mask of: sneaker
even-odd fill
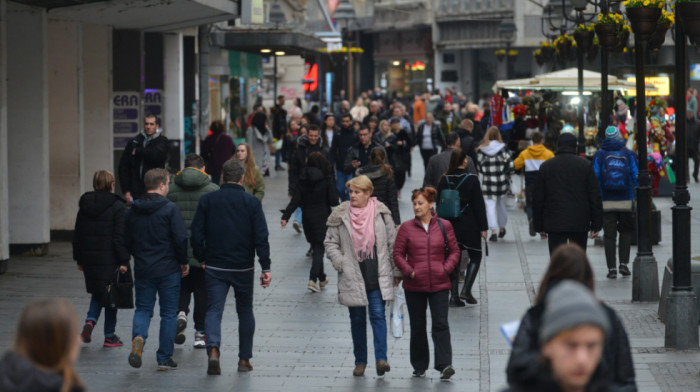
[[[631,273],[626,263],[621,263],[619,267],[619,271],[622,276],[627,276],[631,275]]]
[[[536,233],[534,225],[534,222],[531,218],[529,221],[529,234],[531,237],[535,237],[537,233]]]
[[[158,371],[176,370],[178,365],[177,364],[171,357],[169,360],[163,363],[158,362]]]
[[[298,232],[296,233],[300,233],[302,232],[302,228],[299,222],[295,221],[293,223],[293,228]]]
[[[199,331],[196,331],[194,335],[194,347],[197,348],[205,348],[206,346],[206,337],[204,333]]]
[[[357,377],[364,376],[364,373],[366,368],[366,364],[357,364],[354,369],[353,372],[353,376]]]
[[[91,335],[95,325],[95,322],[90,320],[85,323],[83,329],[81,333],[81,338],[84,343],[90,343],[91,341]]]
[[[382,360],[377,362],[376,367],[378,377],[379,376],[384,376],[385,373],[390,371],[390,366],[387,362],[387,361]]]
[[[609,271],[607,275],[607,278],[612,279],[616,279],[617,277],[617,270],[613,268],[614,269],[609,269]]]
[[[321,289],[324,289],[329,282],[329,278],[327,277],[326,276],[325,280],[319,280],[319,285]]]
[[[180,311],[177,318],[177,330],[175,340],[175,344],[183,344],[186,339],[185,330],[187,326],[187,316],[184,311]]]
[[[446,366],[441,372],[440,380],[442,381],[446,381],[450,379],[455,373],[455,372],[454,368],[450,365]]]
[[[276,166],[275,169],[277,171],[285,171],[285,168],[281,166]]]
[[[123,346],[123,343],[117,335],[112,336],[114,337],[109,337],[105,338],[104,342],[103,347],[119,347]]]
[[[320,289],[316,282],[312,280],[309,280],[307,287],[307,289],[311,291],[312,292],[319,292],[320,290]]]
[[[412,377],[417,378],[424,378],[426,374],[425,375],[425,370],[414,370],[413,374],[412,372]]]
[[[138,336],[133,339],[132,344],[132,352],[129,354],[128,361],[131,366],[135,368],[140,368],[142,364],[142,357],[141,359],[143,349],[145,342],[141,336]]]
[[[464,307],[466,306],[465,303],[458,298],[456,297],[451,297],[448,304],[449,307]]]

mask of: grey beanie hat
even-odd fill
[[[564,331],[585,325],[591,325],[599,327],[605,335],[609,335],[611,326],[607,315],[603,307],[594,297],[590,290],[578,281],[566,280],[558,284],[550,290],[545,299],[545,307],[539,335],[541,345],[546,343],[560,333]]]

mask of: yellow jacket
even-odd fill
[[[538,171],[543,162],[554,157],[554,153],[541,144],[537,145],[533,145],[522,151],[514,161],[514,169],[519,170],[524,167],[526,172],[534,171]]]

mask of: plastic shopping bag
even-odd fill
[[[391,322],[391,333],[395,338],[399,338],[403,337],[404,332],[404,328],[403,321],[404,320],[403,305],[405,302],[405,296],[403,290],[399,287],[396,288],[395,298],[391,306],[390,318]]]

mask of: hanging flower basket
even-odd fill
[[[577,44],[580,49],[586,50],[590,48],[593,44],[594,32],[592,31],[578,31],[573,34]]]
[[[658,24],[656,30],[652,35],[648,42],[648,50],[659,50],[665,41],[667,31],[671,28],[670,22],[665,24]]]
[[[543,46],[540,48],[541,52],[542,55],[545,60],[545,61],[549,61],[553,58],[555,51],[551,44],[548,46]]]
[[[618,36],[619,38],[618,43],[619,44],[614,47],[610,49],[608,49],[608,51],[613,52],[617,52],[619,53],[624,52],[625,49],[628,45],[629,38],[631,34],[630,31],[625,30],[623,29]]]
[[[536,63],[540,66],[544,65],[546,62],[546,61],[542,54],[537,54],[533,57],[535,57]]]
[[[618,46],[620,40],[618,36],[619,25],[615,24],[596,24],[595,27],[595,31],[601,46],[603,49],[610,50]]]
[[[626,12],[636,39],[643,41],[648,41],[656,30],[659,18],[661,15],[661,8],[657,7],[645,6],[631,7],[627,6]]]
[[[498,49],[500,50],[496,50],[494,53],[498,61],[501,62],[505,58],[506,52],[504,49]]]
[[[560,61],[564,62],[572,57],[573,38],[567,34],[557,37],[554,41],[554,45],[559,56]]]
[[[676,2],[676,10],[682,24],[685,32],[692,43],[697,45],[700,44],[700,2],[694,1],[688,1],[684,2]]]

